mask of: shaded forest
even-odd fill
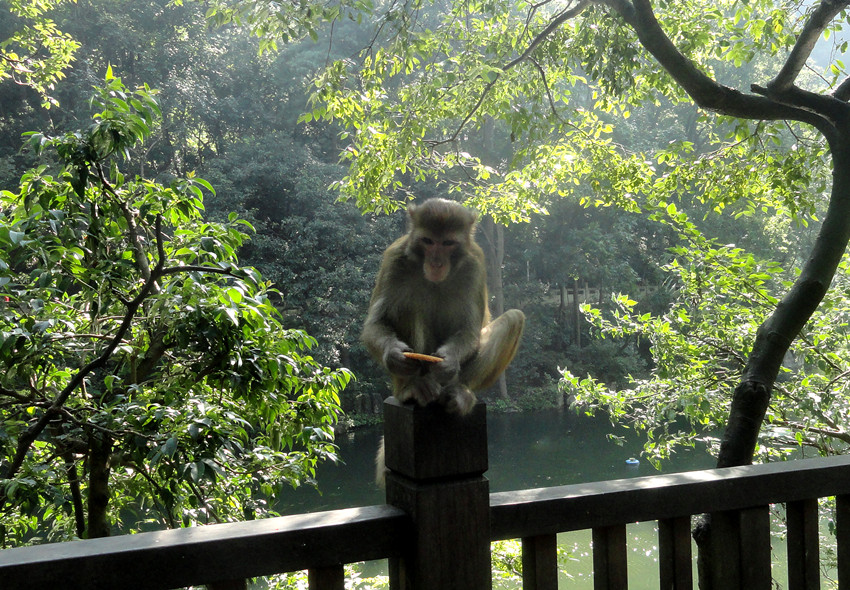
[[[158,90],[165,121],[153,140],[145,146],[138,172],[161,180],[192,171],[212,184],[217,192],[204,201],[208,216],[221,219],[233,210],[251,221],[257,232],[238,254],[243,264],[255,266],[282,291],[277,305],[291,327],[303,328],[318,340],[317,358],[323,363],[350,368],[358,378],[344,392],[343,407],[350,413],[373,410],[388,393],[386,380],[359,344],[359,333],[380,254],[391,238],[404,232],[404,215],[364,215],[351,203],[337,203],[338,195],[329,187],[346,172],[339,163],[340,129],[317,122],[303,123],[298,118],[309,109],[312,77],[332,59],[354,53],[368,42],[368,31],[343,21],[331,39],[307,40],[258,55],[259,43],[237,27],[213,29],[205,21],[203,7],[190,3],[179,7],[163,2],[82,2],[62,7],[56,23],[82,45],[72,66],[54,94],[60,105],[46,111],[38,107],[40,98],[28,88],[7,84],[0,87],[2,114],[2,183],[12,187],[31,160],[21,149],[21,133],[37,129],[66,130],[87,117],[89,94],[109,65],[129,88],[144,83]],[[669,229],[638,214],[584,206],[579,201],[553,198],[545,215],[535,215],[528,223],[514,224],[504,229],[504,262],[500,268],[506,306],[523,308],[530,321],[520,352],[507,375],[507,400],[494,393],[491,399],[500,407],[539,408],[558,403],[559,366],[579,375],[588,373],[613,386],[625,384],[627,375],[647,376],[652,364],[648,341],[600,339],[578,311],[569,293],[590,286],[595,294],[588,302],[607,309],[612,293],[634,293],[644,310],[662,310],[670,301],[670,285],[660,268],[678,239]],[[617,140],[637,147],[673,136],[701,142],[693,108],[682,107],[659,118],[652,109],[631,119],[629,126],[617,128]],[[763,231],[768,219],[753,217],[747,227],[719,218],[708,221],[721,239],[769,253],[784,237]],[[410,192],[420,198],[448,195],[449,184],[410,181]],[[509,157],[510,140],[497,130],[491,141],[493,159]],[[492,222],[484,221],[477,237],[487,253],[494,253]]]
[[[0,85],[0,168],[3,259],[0,268],[3,379],[2,494],[10,536],[19,541],[53,518],[57,537],[108,535],[109,486],[121,507],[136,497],[168,527],[269,514],[267,501],[281,485],[310,482],[317,459],[334,460],[333,430],[375,420],[390,388],[358,339],[382,250],[406,229],[402,202],[438,196],[465,200],[483,212],[476,237],[489,258],[491,309],[520,308],[528,318],[525,337],[505,380],[485,396],[494,411],[570,407],[580,412],[602,412],[646,435],[645,455],[653,462],[699,440],[717,450],[734,392],[765,325],[799,281],[830,201],[829,149],[811,126],[792,124],[779,115],[752,122],[711,112],[717,105],[696,105],[638,48],[642,22],[629,2],[580,3],[560,16],[580,19],[556,35],[533,7],[524,26],[542,29],[527,51],[552,44],[523,74],[514,60],[499,70],[462,62],[463,82],[456,83],[453,26],[468,21],[472,40],[478,17],[503,27],[499,43],[485,44],[495,60],[510,57],[513,12],[483,5],[464,22],[435,7],[403,7],[422,19],[408,22],[388,6],[371,13],[376,29],[331,14],[332,27],[274,37],[225,18],[214,27],[204,4],[165,1],[84,0],[58,3],[49,16],[79,46],[69,67],[47,87],[23,67]],[[833,282],[804,302],[813,313],[775,356],[756,453],[762,459],[787,456],[806,446],[822,454],[845,452],[850,408],[848,260],[838,252]],[[710,10],[694,22],[672,9],[663,16],[684,50],[733,88],[772,76],[776,47],[794,45],[793,29],[807,16],[760,3],[713,27],[723,16]],[[800,81],[844,96],[842,19],[821,42],[818,28]],[[86,530],[82,499],[102,491],[97,530]],[[452,134],[451,140],[416,143],[407,134]],[[12,34],[21,22],[12,17],[0,22],[0,38]],[[434,27],[409,36],[409,22]],[[418,77],[423,57],[434,70]],[[428,45],[442,34],[452,42]]]

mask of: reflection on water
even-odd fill
[[[569,411],[552,411],[532,413],[488,414],[489,478],[491,492],[562,485],[656,474],[656,470],[644,460],[636,466],[626,465],[627,458],[640,457],[643,440],[631,431],[611,425],[607,419],[581,416]],[[320,465],[317,475],[319,491],[309,487],[288,491],[277,509],[283,514],[288,514],[380,504],[384,502],[384,494],[374,483],[374,457],[382,431],[381,426],[360,429],[337,439],[342,463]],[[655,522],[629,524],[629,587],[635,590],[658,589],[657,535]],[[559,587],[580,590],[593,589],[590,530],[559,534],[559,545],[570,553],[563,561]],[[664,472],[679,472],[713,467],[715,461],[704,449],[683,451],[662,467]],[[367,564],[365,571],[368,576],[386,574],[386,560]],[[494,587],[499,590],[513,587],[497,583]]]
[[[626,465],[627,458],[640,457],[643,440],[631,431],[611,425],[606,418],[592,418],[567,411],[551,411],[544,412],[500,414],[488,413],[489,470],[486,475],[490,482],[490,492],[553,486],[655,474],[656,470],[644,460],[637,466]],[[382,431],[382,426],[362,428],[337,438],[342,463],[321,465],[317,472],[318,491],[309,486],[286,492],[278,508],[282,515],[378,504],[385,502],[383,492],[374,485],[374,457]],[[664,473],[710,468],[715,462],[704,450],[686,449],[662,466]],[[613,434],[619,437],[616,441],[609,437]]]
[[[579,416],[569,411],[553,411],[545,413],[488,414],[489,469],[486,474],[492,492],[563,485],[657,474],[656,470],[644,460],[636,466],[626,465],[627,458],[640,457],[643,440],[633,432],[611,425],[607,419]],[[384,503],[384,494],[374,483],[374,457],[382,431],[381,425],[357,430],[337,439],[342,463],[320,465],[317,476],[320,492],[310,486],[287,491],[277,508],[283,515],[379,504]],[[658,572],[657,527],[655,521],[627,525],[629,586],[631,590],[655,590],[659,584]],[[562,560],[559,587],[574,590],[589,590],[593,588],[590,530],[558,534],[559,544],[569,555]],[[662,471],[669,473],[711,468],[715,460],[703,449],[684,449],[662,466]],[[774,583],[780,588],[786,588],[784,540],[773,537]],[[386,573],[386,560],[367,564],[363,573],[369,576]],[[496,583],[493,588],[514,590],[513,586]]]

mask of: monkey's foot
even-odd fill
[[[395,396],[398,400],[404,402],[412,400],[423,406],[438,400],[440,395],[441,387],[437,381],[431,375],[427,374],[410,381],[396,391]]]
[[[444,388],[440,395],[440,401],[444,406],[448,412],[463,415],[469,413],[472,409],[476,401],[476,397],[472,391],[462,384],[454,384]]]

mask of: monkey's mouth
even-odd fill
[[[430,282],[439,283],[445,280],[448,274],[449,268],[447,265],[435,265],[426,263],[424,266],[424,277]]]

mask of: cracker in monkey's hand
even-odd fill
[[[404,352],[403,355],[408,358],[421,361],[433,363],[438,363],[443,361],[444,359],[440,357],[412,352]]]

